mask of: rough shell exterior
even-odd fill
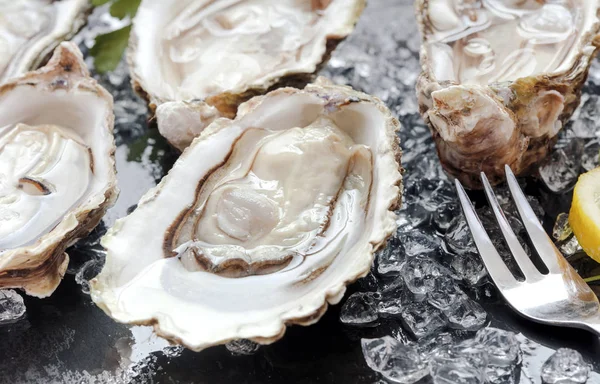
[[[492,86],[464,85],[449,81],[437,82],[432,73],[430,58],[424,45],[420,50],[422,71],[417,81],[417,93],[420,113],[431,129],[442,165],[449,174],[458,179],[468,188],[482,189],[480,173],[484,171],[493,185],[504,181],[504,165],[508,164],[516,175],[530,174],[537,170],[536,166],[549,154],[557,140],[557,133],[567,122],[579,104],[582,88],[586,80],[589,68],[600,44],[600,23],[596,22],[591,31],[584,36],[582,46],[577,47],[579,54],[569,70],[551,75],[543,74],[518,79],[512,82]],[[423,37],[429,27],[425,15],[430,0],[418,0],[416,4],[418,22]],[[514,130],[509,137],[500,138],[497,128],[502,124],[498,121],[514,126]],[[479,107],[488,109],[487,114],[477,117]],[[443,94],[436,100],[432,97],[432,93],[441,90]],[[539,131],[542,126],[549,127],[541,136]],[[436,118],[444,124],[435,123]],[[466,126],[474,127],[466,130]]]
[[[46,66],[22,76],[0,86],[0,107],[8,94],[22,90],[33,90],[49,102],[54,102],[53,94],[71,94],[73,98],[83,95],[99,99],[103,105],[102,129],[106,131],[100,134],[110,142],[105,145],[110,149],[104,153],[94,156],[92,160],[106,162],[106,183],[102,189],[65,214],[62,220],[48,232],[29,245],[0,252],[0,288],[23,288],[30,296],[47,297],[56,289],[66,270],[69,259],[65,249],[81,238],[85,237],[100,221],[108,208],[114,204],[118,194],[114,156],[113,125],[114,121],[112,96],[91,77],[84,63],[82,55],[77,46],[71,43],[62,43],[55,51],[52,58]],[[57,106],[66,110],[72,107],[62,99]],[[45,118],[44,113],[38,111],[44,123],[53,123],[50,118]]]

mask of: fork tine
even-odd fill
[[[509,166],[505,164],[505,171],[507,180],[513,199],[518,210],[524,225],[531,239],[532,243],[536,249],[539,255],[547,267],[550,273],[561,273],[561,269],[558,260],[559,257],[564,259],[563,257],[545,231],[530,205],[521,189],[515,176]]]
[[[523,274],[527,280],[539,280],[542,276],[533,263],[523,248],[505,216],[499,204],[491,186],[484,172],[481,172],[481,177],[488,202],[492,208],[501,230],[509,247]]]
[[[476,245],[483,260],[487,270],[493,281],[495,282],[499,289],[512,288],[520,284],[514,277],[501,258],[480,221],[471,202],[462,185],[457,179],[455,182],[462,208]]]

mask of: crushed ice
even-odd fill
[[[18,293],[11,289],[5,290],[0,290],[0,326],[5,324],[9,324],[19,320],[25,315],[26,309],[24,304],[23,299]]]
[[[522,353],[519,340],[514,333],[494,328],[484,328],[470,338],[459,341],[449,333],[442,333],[424,339],[418,343],[401,341],[390,336],[374,339],[361,339],[363,354],[369,367],[378,372],[386,379],[395,383],[412,384],[429,375],[435,384],[479,384],[490,383],[495,384],[515,382],[516,375],[522,362]],[[560,374],[564,375],[564,371],[574,372],[577,363],[572,356],[573,366],[569,368],[568,363],[560,368],[553,367],[555,372],[562,369]]]
[[[547,384],[583,384],[587,382],[590,371],[590,366],[586,364],[580,353],[574,350],[565,348],[560,348],[544,364],[542,368],[542,380]]]
[[[389,382],[416,382],[421,378],[423,361],[427,361],[430,367],[428,374],[433,382],[447,384],[474,383],[511,384],[519,381],[522,342],[512,332],[486,327],[489,321],[486,310],[474,299],[491,296],[487,274],[456,198],[455,190],[442,169],[428,128],[418,115],[414,95],[415,75],[418,71],[419,34],[399,37],[402,43],[391,49],[366,53],[355,49],[356,45],[365,44],[374,36],[357,33],[348,39],[357,44],[342,45],[325,71],[335,81],[349,84],[382,97],[393,109],[402,122],[401,143],[404,151],[402,161],[405,170],[403,204],[397,212],[398,232],[377,255],[373,271],[357,285],[376,301],[374,311],[371,305],[354,306],[362,291],[346,299],[353,305],[342,305],[340,319],[358,319],[352,326],[370,326],[375,322],[393,322],[399,330],[393,333],[398,338],[364,339],[362,345],[367,364]],[[598,104],[598,97],[584,99],[584,106],[579,112],[582,121],[576,126],[564,130],[554,153],[539,169],[540,179],[552,194],[568,192],[581,172],[600,164],[600,143],[594,109]],[[500,204],[526,251],[530,253],[525,233],[507,186],[499,186],[496,190]],[[518,268],[504,242],[492,212],[487,206],[477,211],[510,268]],[[413,365],[391,357],[400,350],[399,344],[405,344],[414,349],[402,349],[403,353],[413,354],[415,349],[421,356],[421,360],[415,359]],[[543,221],[546,213],[536,197],[526,196],[537,216]],[[386,55],[390,63],[402,63],[401,68],[391,68],[374,61],[375,55]],[[565,232],[568,247],[576,249],[573,236]],[[402,81],[387,81],[390,75],[402,73]],[[533,374],[536,384],[540,379],[540,366]],[[383,19],[386,7],[376,5]],[[379,87],[371,82],[374,77],[384,83]],[[403,23],[414,24],[410,14]],[[402,30],[416,31],[414,27]]]
[[[377,306],[377,298],[379,294],[371,292],[358,292],[349,296],[342,307],[342,311],[340,317],[341,322],[348,325],[365,326],[370,326],[374,325],[378,319]]]
[[[228,342],[225,346],[228,351],[233,355],[237,356],[246,355],[251,355],[257,352],[261,345],[257,343],[250,340],[241,339],[239,340],[235,340]]]
[[[405,384],[411,384],[416,382],[428,375],[428,364],[414,347],[408,345],[404,345],[399,341],[389,336],[375,339],[361,339],[363,354],[369,367],[375,371],[381,373],[383,377],[394,383]]]

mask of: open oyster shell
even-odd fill
[[[142,198],[135,211],[115,224],[101,241],[108,253],[104,269],[91,283],[92,299],[109,315],[120,322],[153,325],[158,334],[196,351],[235,339],[249,339],[266,345],[282,337],[288,324],[308,325],[316,322],[325,312],[328,303],[335,304],[341,300],[347,284],[368,273],[376,251],[396,229],[394,209],[400,201],[400,151],[396,134],[399,124],[380,100],[345,87],[330,85],[321,80],[304,89],[281,88],[242,104],[235,120],[218,118],[185,150],[168,175]]]
[[[98,223],[117,196],[114,156],[113,121],[113,103],[111,95],[90,77],[78,48],[73,43],[61,43],[46,66],[34,72],[30,72],[0,86],[0,288],[22,288],[30,295],[41,297],[49,296],[58,285],[67,267],[68,259],[65,249],[78,239],[87,235]]]
[[[192,108],[190,119],[205,119],[203,128],[212,122],[214,116],[234,117],[239,104],[254,96],[285,85],[302,87],[313,78],[314,71],[329,58],[330,53],[340,41],[350,34],[365,4],[365,0],[277,0],[221,0],[217,1],[173,0],[143,0],[134,21],[129,46],[128,57],[134,88],[147,97],[152,110],[164,102],[185,101],[187,106],[168,104],[157,111],[159,128],[162,134],[179,149],[185,148],[197,132],[181,132],[184,128],[171,132],[171,126],[164,126],[162,122],[171,120],[173,115],[188,107]],[[168,116],[161,119],[161,113]]]
[[[68,39],[79,30],[85,20],[85,16],[90,7],[89,0],[0,0],[0,83],[38,67],[61,41]]]
[[[524,1],[476,0],[418,0],[416,4],[419,23],[423,38],[421,53],[422,73],[417,82],[417,92],[421,114],[432,130],[440,159],[445,170],[471,188],[481,188],[479,173],[485,172],[492,183],[497,183],[504,179],[504,165],[508,164],[518,174],[528,172],[533,165],[545,157],[556,141],[556,135],[578,106],[581,90],[599,42],[597,35],[600,28],[598,16],[600,5],[599,0],[569,0],[557,2],[528,0]]]

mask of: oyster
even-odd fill
[[[508,164],[518,174],[526,173],[539,161],[545,157],[556,141],[556,135],[578,106],[581,92],[591,61],[597,50],[600,23],[598,17],[600,2],[595,0],[535,1],[463,0],[418,0],[416,6],[423,42],[421,53],[422,72],[416,85],[421,114],[432,130],[440,159],[446,171],[474,189],[481,187],[479,173],[484,171],[494,184],[504,179],[504,165]]]
[[[339,42],[350,34],[365,4],[365,0],[220,0],[216,1],[172,0],[143,0],[139,8],[132,28],[128,57],[134,88],[148,98],[152,109],[164,102],[173,101],[188,101],[187,105],[167,106],[157,111],[159,128],[162,134],[180,150],[189,144],[197,132],[186,131],[184,125],[174,132],[161,121],[170,121],[174,109],[180,111],[191,106],[193,111],[188,120],[218,116],[233,118],[240,103],[254,96],[284,85],[305,85]],[[196,129],[202,129],[213,120],[209,118],[200,126],[195,123]],[[168,116],[164,118],[159,114],[164,111]],[[201,106],[191,105],[192,101]],[[182,142],[184,136],[189,137]]]
[[[68,39],[82,26],[85,20],[85,15],[90,7],[88,0],[0,0],[0,83],[38,67],[61,41]]]
[[[16,287],[25,289],[28,294],[43,297],[50,295],[58,285],[67,267],[68,255],[63,251],[78,239],[88,234],[98,223],[117,195],[114,156],[112,97],[90,77],[78,48],[73,43],[61,43],[46,66],[34,72],[30,72],[0,86],[0,289]]]
[[[196,350],[238,339],[249,339],[267,345],[282,337],[288,324],[308,325],[317,322],[329,304],[340,302],[347,284],[368,273],[376,251],[396,229],[394,209],[399,202],[401,178],[399,162],[400,153],[396,131],[400,126],[380,100],[345,87],[332,85],[321,79],[303,89],[282,88],[252,99],[241,105],[236,120],[217,119],[185,150],[168,175],[142,198],[135,211],[115,224],[101,241],[108,253],[104,269],[91,283],[92,299],[109,315],[121,323],[152,324],[159,335]],[[152,300],[139,300],[151,296]]]

